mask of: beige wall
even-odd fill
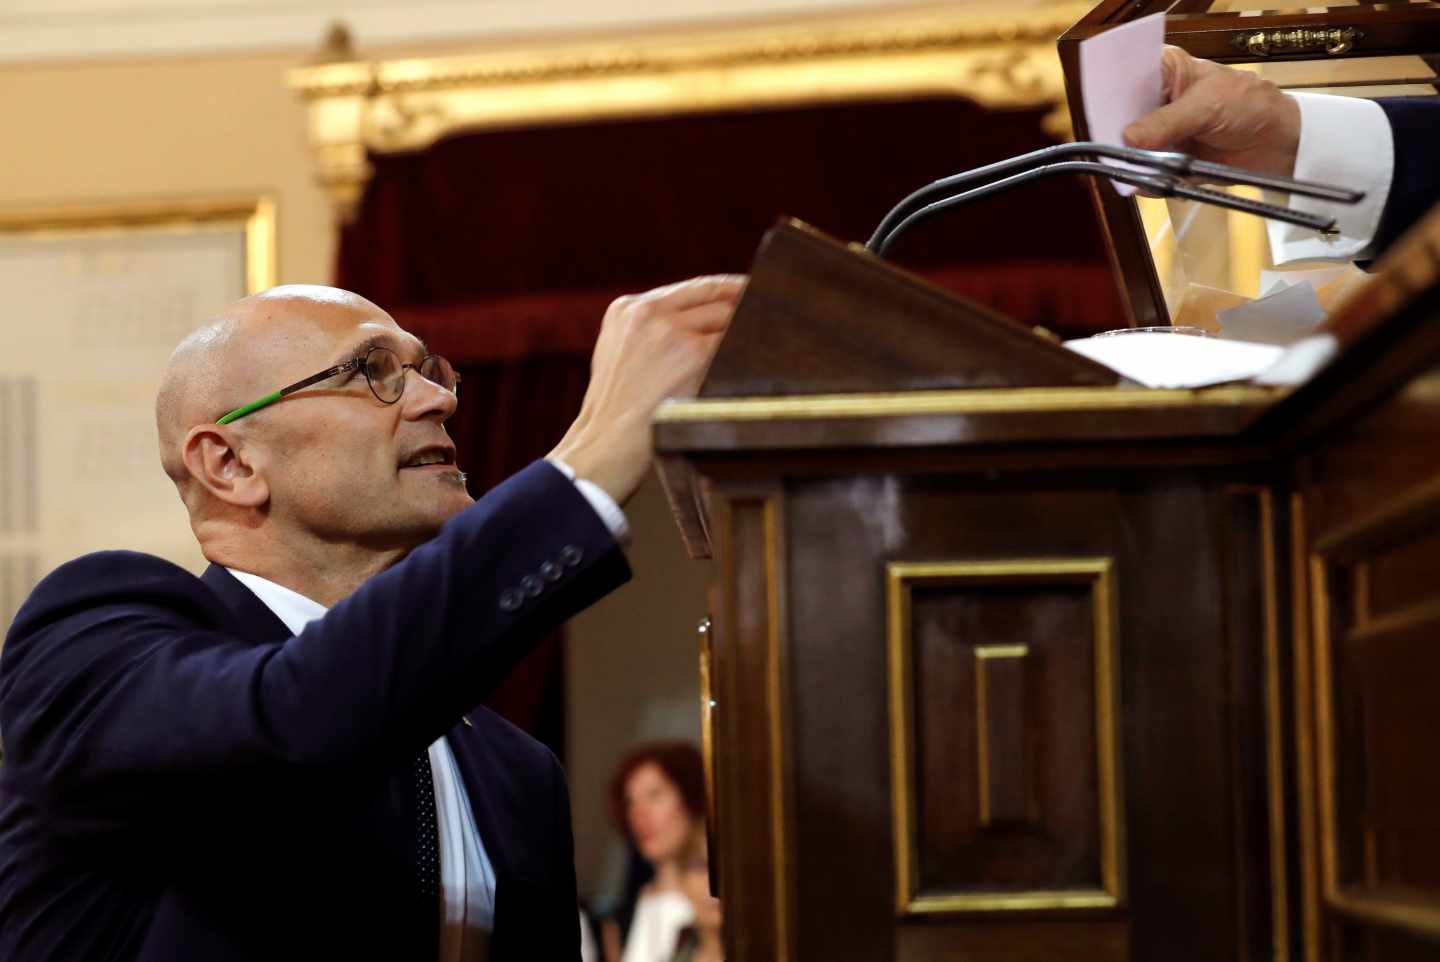
[[[280,277],[286,281],[323,281],[330,276],[332,233],[327,199],[312,182],[303,108],[285,87],[285,71],[297,61],[293,55],[273,55],[219,59],[0,67],[0,129],[6,136],[0,197],[3,206],[272,192],[279,201]]]
[[[0,167],[0,207],[99,203],[142,199],[268,193],[278,199],[280,282],[328,282],[335,238],[327,199],[313,183],[303,109],[285,87],[285,72],[299,57],[275,54],[211,59],[0,67],[0,128],[6,140]],[[584,894],[598,886],[613,838],[603,812],[603,780],[621,752],[635,740],[658,735],[695,736],[697,728],[694,625],[703,612],[702,568],[686,562],[657,486],[651,482],[630,507],[636,580],[629,586],[574,622],[569,650],[570,766],[576,818],[577,860]],[[0,334],[14,350],[26,351],[25,329],[17,320],[0,318]]]

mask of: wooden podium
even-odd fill
[[[1196,391],[1148,391],[857,252],[790,224],[771,233],[700,400],[666,404],[655,419],[654,443],[675,514],[692,553],[715,557],[710,630],[702,633],[703,716],[713,806],[712,849],[731,962],[882,962],[886,960],[1400,960],[1440,958],[1440,698],[1440,288],[1435,287],[1440,221],[1431,218],[1390,258],[1381,278],[1335,322],[1345,350],[1315,378],[1291,392],[1242,386]]]

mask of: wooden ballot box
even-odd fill
[[[1166,15],[1165,41],[1196,56],[1250,70],[1288,91],[1326,93],[1362,97],[1436,96],[1440,51],[1440,4],[1432,0],[1325,0],[1319,4],[1260,0],[1103,0],[1059,39],[1059,52],[1077,141],[1089,139],[1090,133],[1079,89],[1079,45],[1114,26],[1162,12]],[[1216,289],[1251,299],[1261,293],[1263,270],[1269,266],[1264,223],[1250,216],[1180,201],[1120,195],[1106,183],[1089,186],[1106,240],[1109,257],[1130,323],[1139,326],[1162,325],[1186,312],[1187,300],[1202,299]],[[1237,191],[1259,200],[1259,191]],[[1335,144],[1334,149],[1353,149],[1355,145]]]
[[[1338,357],[1298,389],[1141,390],[1055,344],[793,223],[771,232],[700,399],[663,405],[653,426],[656,454],[680,529],[693,554],[714,557],[711,621],[702,638],[704,737],[713,808],[711,858],[732,962],[980,960],[1403,960],[1440,958],[1440,351],[1440,216],[1432,217],[1382,265],[1378,279],[1334,319]]]

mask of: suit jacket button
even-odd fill
[[[578,566],[584,556],[580,548],[574,545],[566,545],[561,550],[559,554],[559,559],[565,566],[570,567]]]
[[[540,573],[548,582],[559,582],[563,576],[563,569],[560,564],[553,561],[545,561],[540,567]]]
[[[523,597],[519,590],[512,589],[507,589],[500,597],[499,605],[502,611],[509,612],[513,612],[519,609],[523,602]]]
[[[521,581],[521,588],[525,594],[532,598],[539,597],[543,591],[544,585],[540,579],[534,575],[525,575]]]

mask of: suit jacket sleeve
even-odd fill
[[[1377,254],[1382,252],[1440,200],[1440,104],[1427,96],[1377,100],[1391,124],[1394,149],[1394,165],[1391,189],[1372,246]]]
[[[272,808],[288,786],[304,789],[287,797],[308,799],[414,755],[478,702],[543,633],[625,581],[630,569],[611,535],[572,483],[546,462],[536,462],[448,522],[438,536],[365,585],[291,640],[261,645],[237,639],[216,623],[215,602],[201,582],[160,559],[123,551],[91,555],[64,566],[42,582],[18,614],[0,658],[0,721],[10,779],[74,831],[175,812],[175,806],[258,803]],[[538,593],[515,589],[544,566]]]

